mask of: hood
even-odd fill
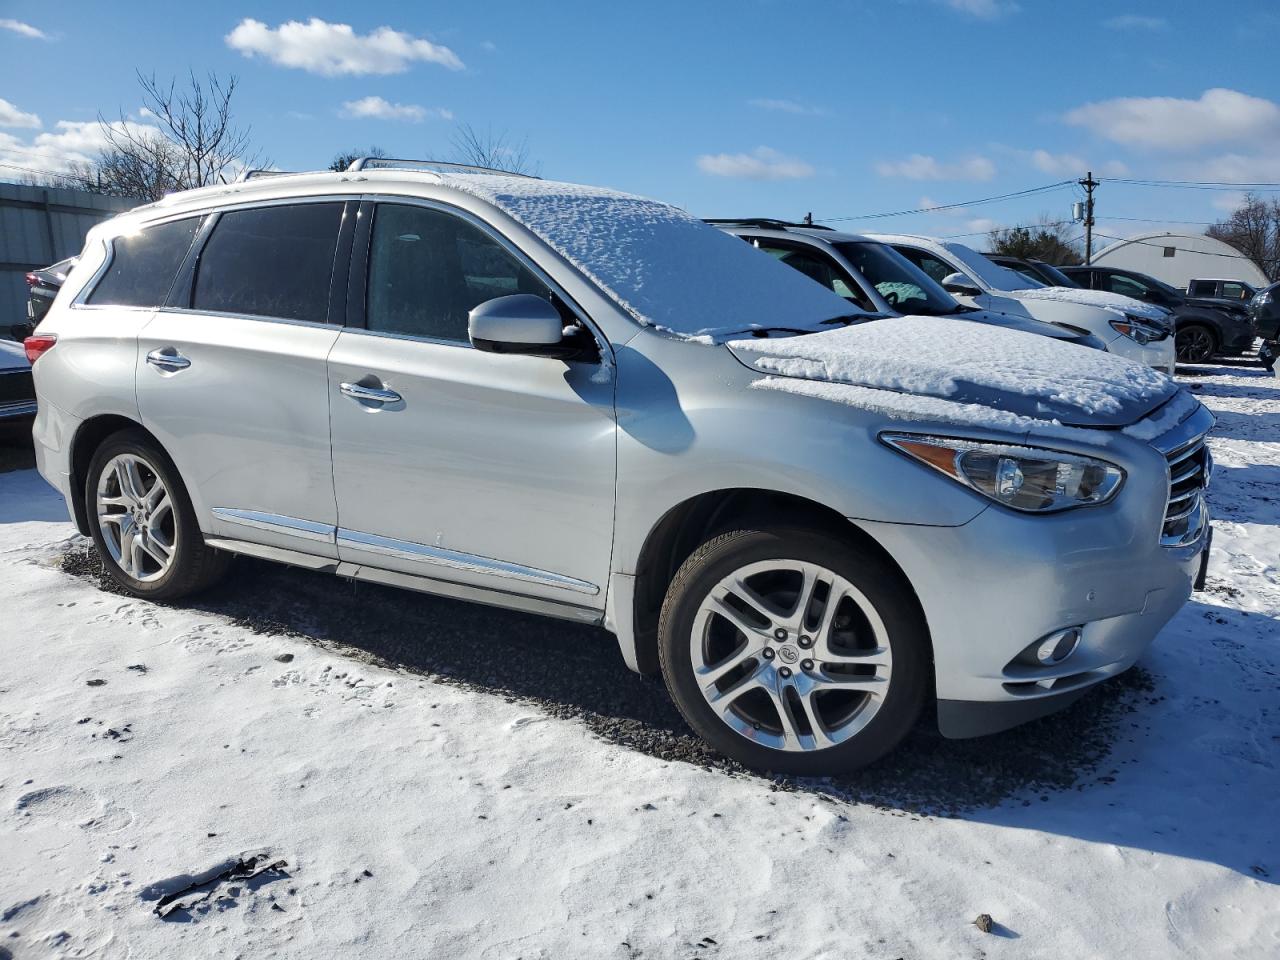
[[[1015,330],[1099,349],[1105,349],[1105,342],[1090,334],[1087,330],[1049,321],[1044,321],[1020,316],[976,310],[965,312],[958,312],[948,316],[955,319],[986,324],[1006,329]]]
[[[854,387],[863,396],[879,393],[930,399],[927,408],[940,419],[985,423],[984,410],[1027,421],[1052,421],[1072,427],[1121,427],[1137,422],[1174,395],[1179,389],[1172,379],[1152,369],[1114,355],[1015,330],[942,318],[910,316],[800,336],[735,340],[727,346],[741,362],[754,369],[783,378]],[[866,406],[892,407],[883,396]]]
[[[1248,312],[1248,301],[1224,298],[1198,297],[1187,296],[1184,301],[1185,305],[1214,309],[1238,314]]]
[[[1078,288],[1056,287],[1011,290],[1011,295],[1020,299],[1046,300],[1073,303],[1102,308],[1121,315],[1126,314],[1145,319],[1169,324],[1170,310],[1126,296],[1105,291],[1089,290]]]

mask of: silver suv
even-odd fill
[[[1188,597],[1207,551],[1208,414],[1193,397],[1148,367],[1030,334],[924,316],[864,324],[851,304],[772,258],[669,205],[602,189],[485,173],[358,162],[348,172],[274,176],[174,195],[96,227],[53,307],[27,343],[40,399],[35,434],[39,465],[122,588],[139,597],[171,601],[213,584],[236,554],[605,626],[634,670],[660,673],[689,724],[718,749],[752,767],[816,775],[866,764],[896,745],[934,697],[943,734],[962,737],[1004,728],[1056,709],[1131,664]]]

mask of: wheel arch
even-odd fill
[[[139,430],[163,448],[156,437],[139,422],[126,416],[115,414],[105,414],[89,418],[79,425],[71,442],[71,474],[72,510],[77,528],[82,535],[88,536],[90,532],[85,503],[85,488],[89,466],[95,452],[108,437],[125,430]]]
[[[799,495],[761,488],[726,488],[696,494],[669,508],[648,532],[636,561],[630,613],[630,636],[619,636],[620,643],[632,645],[633,657],[627,658],[641,674],[651,675],[658,672],[658,619],[668,586],[682,564],[701,543],[715,535],[745,524],[803,524],[846,538],[890,567],[905,582],[927,628],[922,606],[902,568],[877,540],[833,508]]]

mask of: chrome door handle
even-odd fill
[[[163,370],[172,371],[184,370],[192,365],[190,360],[171,348],[167,348],[163,350],[159,349],[149,352],[146,356],[146,361],[150,364]]]
[[[344,395],[357,400],[368,401],[380,403],[394,403],[399,402],[403,399],[398,393],[392,390],[369,387],[356,383],[344,382],[340,384],[340,390]]]

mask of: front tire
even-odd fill
[[[659,624],[659,657],[664,678],[677,707],[693,729],[717,750],[749,767],[777,773],[813,776],[849,771],[869,764],[896,746],[911,729],[923,705],[930,675],[928,634],[914,594],[901,575],[845,540],[809,528],[781,528],[732,530],[703,544],[684,562],[668,589]]]
[[[186,490],[171,460],[153,439],[140,430],[127,430],[109,436],[95,452],[88,469],[85,487],[85,505],[92,539],[110,577],[129,593],[140,598],[161,601],[175,600],[207,588],[222,577],[230,563],[231,555],[206,547]]]
[[[1218,350],[1216,338],[1212,330],[1201,324],[1188,324],[1178,329],[1175,334],[1175,348],[1177,360],[1184,363],[1200,364],[1209,362]]]

